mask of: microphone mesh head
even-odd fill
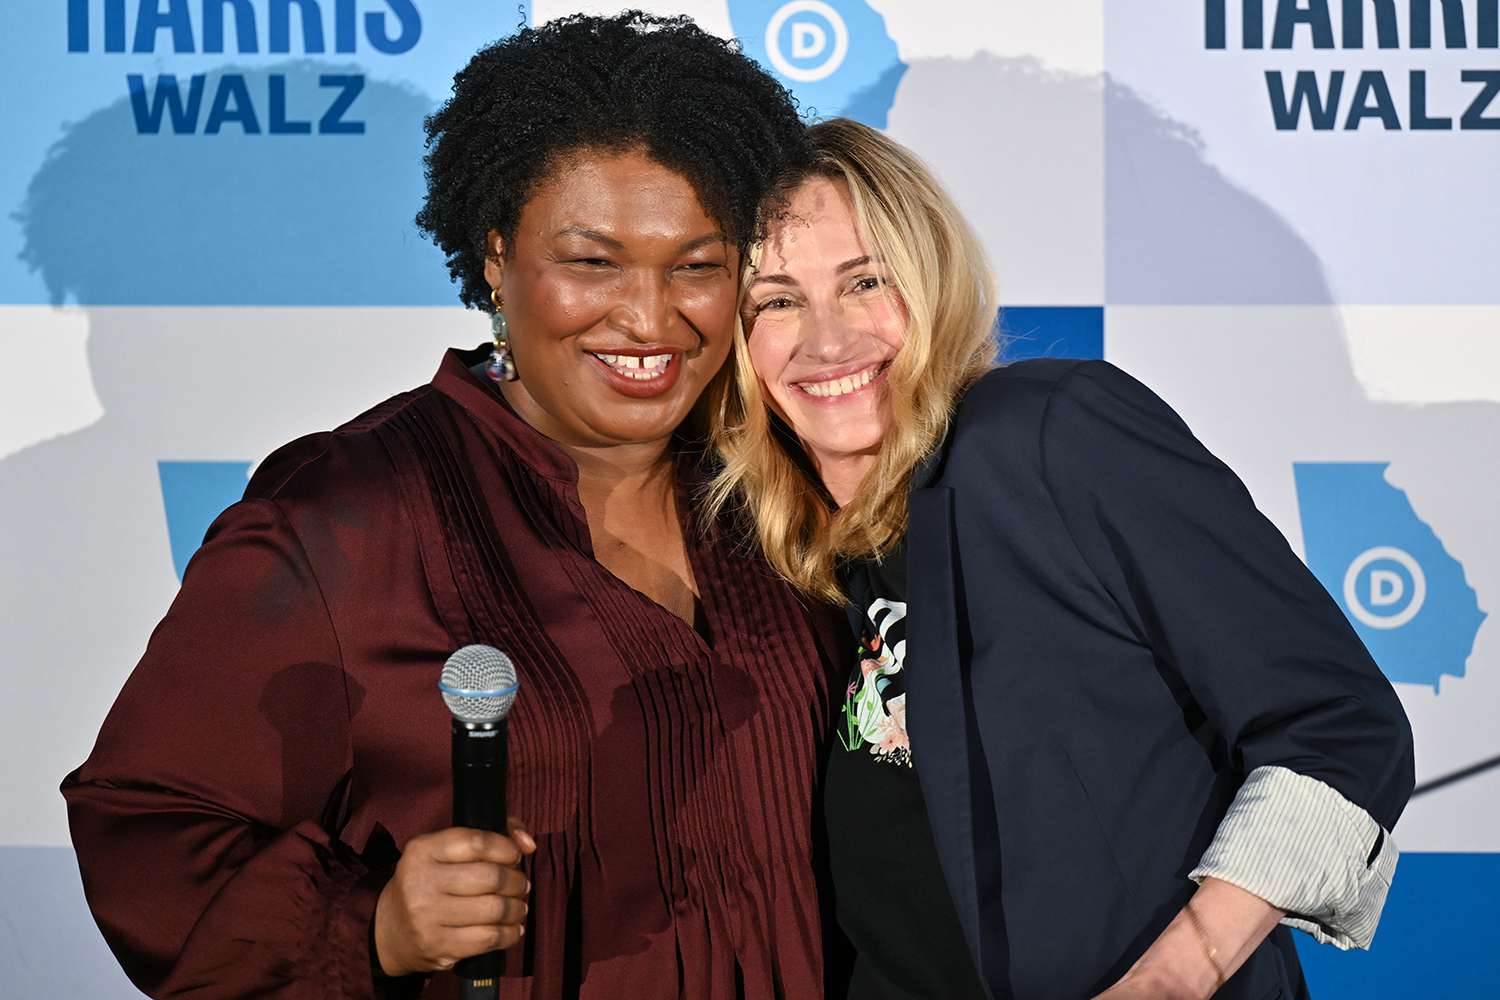
[[[507,655],[489,645],[468,645],[454,652],[446,662],[440,676],[439,687],[446,705],[457,721],[473,724],[495,723],[504,718],[512,707],[518,688],[518,680],[515,666]]]

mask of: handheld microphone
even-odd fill
[[[502,833],[507,833],[506,776],[507,765],[506,720],[520,686],[514,665],[506,654],[488,645],[468,645],[454,652],[443,666],[438,686],[452,717],[452,765],[454,798],[453,825]],[[499,952],[492,952],[464,959],[455,966],[464,1000],[492,1000],[498,996]]]

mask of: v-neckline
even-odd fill
[[[709,657],[714,656],[716,635],[715,618],[704,598],[700,582],[704,577],[700,539],[696,536],[691,514],[688,508],[681,467],[682,457],[674,454],[673,486],[674,494],[674,509],[692,579],[690,589],[693,594],[693,621],[683,618],[652,597],[619,576],[596,557],[590,529],[575,488],[574,498],[582,516],[581,539],[587,545],[581,552],[621,586],[691,635],[700,652]]]
[[[576,522],[573,530],[562,533],[580,553],[623,588],[689,633],[698,650],[707,657],[714,655],[718,619],[703,598],[704,560],[690,511],[690,491],[684,487],[683,454],[672,454],[674,507],[695,592],[693,621],[686,620],[614,573],[597,557],[587,515],[579,495],[577,462],[560,446],[518,415],[496,385],[473,367],[483,359],[486,347],[464,352],[450,349],[433,384],[458,402],[484,426],[495,432],[521,462],[564,499]]]

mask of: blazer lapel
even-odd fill
[[[967,714],[958,637],[959,587],[954,563],[953,492],[950,487],[914,488],[909,495],[909,527],[907,535],[908,641],[906,680],[908,723],[912,749],[940,860],[973,957],[980,964],[979,915],[971,807]]]

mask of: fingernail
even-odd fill
[[[530,894],[532,887],[532,882],[528,879],[526,883],[526,887],[525,889],[526,893]]]

